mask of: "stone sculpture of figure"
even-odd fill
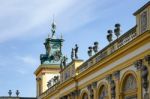
[[[63,59],[61,59],[60,64],[60,69],[63,70]]]
[[[66,67],[66,63],[68,58],[65,56],[63,56],[63,62],[62,63],[64,67]]]
[[[93,56],[92,55],[92,47],[91,46],[87,49],[89,49],[88,52],[89,57]]]
[[[60,67],[62,71],[66,66],[66,63],[68,59],[66,56],[63,56],[60,62]]]
[[[93,50],[96,54],[98,51],[98,42],[94,42]]]
[[[110,42],[112,42],[112,30],[108,30],[107,40]]]
[[[78,51],[78,47],[79,48],[77,44],[75,46],[74,52],[75,50],[75,58],[78,59],[78,54],[77,56]]]
[[[57,82],[56,76],[54,76],[53,80],[55,85]]]
[[[72,61],[74,58],[74,49],[72,47],[71,56]]]
[[[59,79],[58,80],[59,76],[54,76],[54,82],[57,83]]]
[[[143,87],[147,93],[148,89],[148,69],[144,64],[141,69],[142,69],[142,73],[141,74],[143,81]]]
[[[115,34],[117,38],[120,36],[120,24],[115,24],[114,34]]]
[[[52,84],[52,81],[50,79],[49,81],[49,85],[51,88]]]
[[[46,51],[47,56],[50,52],[51,47],[50,49],[50,43],[49,38],[45,40],[47,41],[44,43]]]
[[[56,29],[56,25],[53,19],[52,27],[51,32],[52,30],[52,38],[55,34]]]
[[[111,93],[112,99],[115,99],[115,93],[116,95],[115,91],[115,87],[116,88],[114,80],[111,80]]]
[[[47,87],[50,88],[51,86],[51,81],[50,79],[47,83]]]

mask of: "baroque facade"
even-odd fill
[[[72,52],[72,61],[66,65],[67,58],[61,53],[61,47],[64,40],[62,38],[56,39],[55,35],[55,31],[56,27],[55,23],[53,21],[52,28],[52,36],[47,38],[44,44],[45,45],[46,53],[40,55],[41,64],[35,72],[37,85],[37,98],[40,99],[150,99],[150,1],[134,13],[134,15],[136,18],[136,25],[124,34],[120,36],[119,33],[120,29],[120,25],[116,24],[116,28],[114,31],[117,38],[116,40],[112,41],[111,36],[112,38],[112,32],[110,29],[108,32],[107,39],[111,43],[101,50],[97,52],[97,47],[98,43],[96,42],[94,43],[94,47],[89,47],[88,53],[90,57],[89,59],[85,61],[78,59],[77,53],[78,51],[78,46],[76,45]],[[95,53],[93,56],[90,51],[94,51]]]

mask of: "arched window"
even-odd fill
[[[99,95],[99,99],[107,99],[108,97],[107,89],[103,84],[100,88]]]
[[[82,99],[88,99],[88,94],[86,93],[84,93]]]
[[[137,90],[137,85],[136,80],[134,76],[130,74],[131,75],[129,75],[124,79],[123,84],[124,82],[122,92],[123,92],[123,96],[124,98],[122,99],[137,99],[137,92],[136,88]]]

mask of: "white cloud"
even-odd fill
[[[0,21],[4,23],[0,25],[0,34],[1,32],[0,38],[0,42],[3,42],[13,38],[21,36],[28,33],[27,31],[45,22],[50,19],[50,15],[51,17],[53,13],[60,13],[64,11],[67,7],[73,3],[73,1],[67,0],[47,0],[40,0],[38,1],[34,0],[31,2],[30,0],[26,1],[22,0],[22,1],[17,0],[9,2],[10,1],[6,0],[4,1],[0,1]]]
[[[16,56],[15,58],[19,60],[19,62],[24,63],[22,65],[26,64],[24,65],[27,66],[29,65],[30,66],[35,66],[39,63],[38,60],[37,60],[31,56]]]
[[[23,75],[28,73],[27,72],[25,69],[17,69],[16,71],[21,74]]]
[[[88,23],[89,22],[90,22],[101,16],[98,16],[92,13],[95,11],[95,7],[99,5],[98,3],[100,3],[100,6],[101,6],[105,5],[103,4],[109,1],[105,0],[101,0],[101,2],[98,2],[95,0],[86,0],[86,2],[84,2],[80,0],[31,0],[14,0],[10,1],[6,0],[4,1],[0,1],[0,20],[2,24],[0,26],[0,43],[10,40],[14,38],[19,37],[26,35],[27,35],[31,32],[27,32],[37,27],[40,25],[42,26],[43,23],[46,23],[52,19],[53,14],[55,14],[56,20],[59,24],[59,28],[61,28],[61,32],[65,33],[71,30],[75,29]],[[37,34],[36,32],[32,32],[32,35],[36,36]],[[100,11],[104,11],[105,9],[101,8],[103,9],[99,9]]]

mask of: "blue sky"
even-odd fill
[[[88,59],[87,50],[89,46],[93,45],[93,41],[99,41],[100,50],[108,44],[106,37],[108,29],[114,29],[114,24],[119,22],[121,25],[121,32],[122,34],[128,30],[135,25],[135,17],[131,14],[150,0],[0,0],[0,79],[0,96],[8,95],[8,91],[10,88],[13,92],[14,96],[17,89],[21,92],[21,96],[36,96],[36,90],[35,77],[33,73],[40,63],[39,56],[42,53],[46,53],[44,48],[43,43],[47,35],[51,33],[50,28],[53,17],[53,13],[55,16],[55,20],[57,25],[57,29],[56,34],[58,37],[62,34],[65,40],[63,48],[63,53],[70,58],[71,48],[77,43],[79,46],[79,58],[84,59],[84,60]]]

